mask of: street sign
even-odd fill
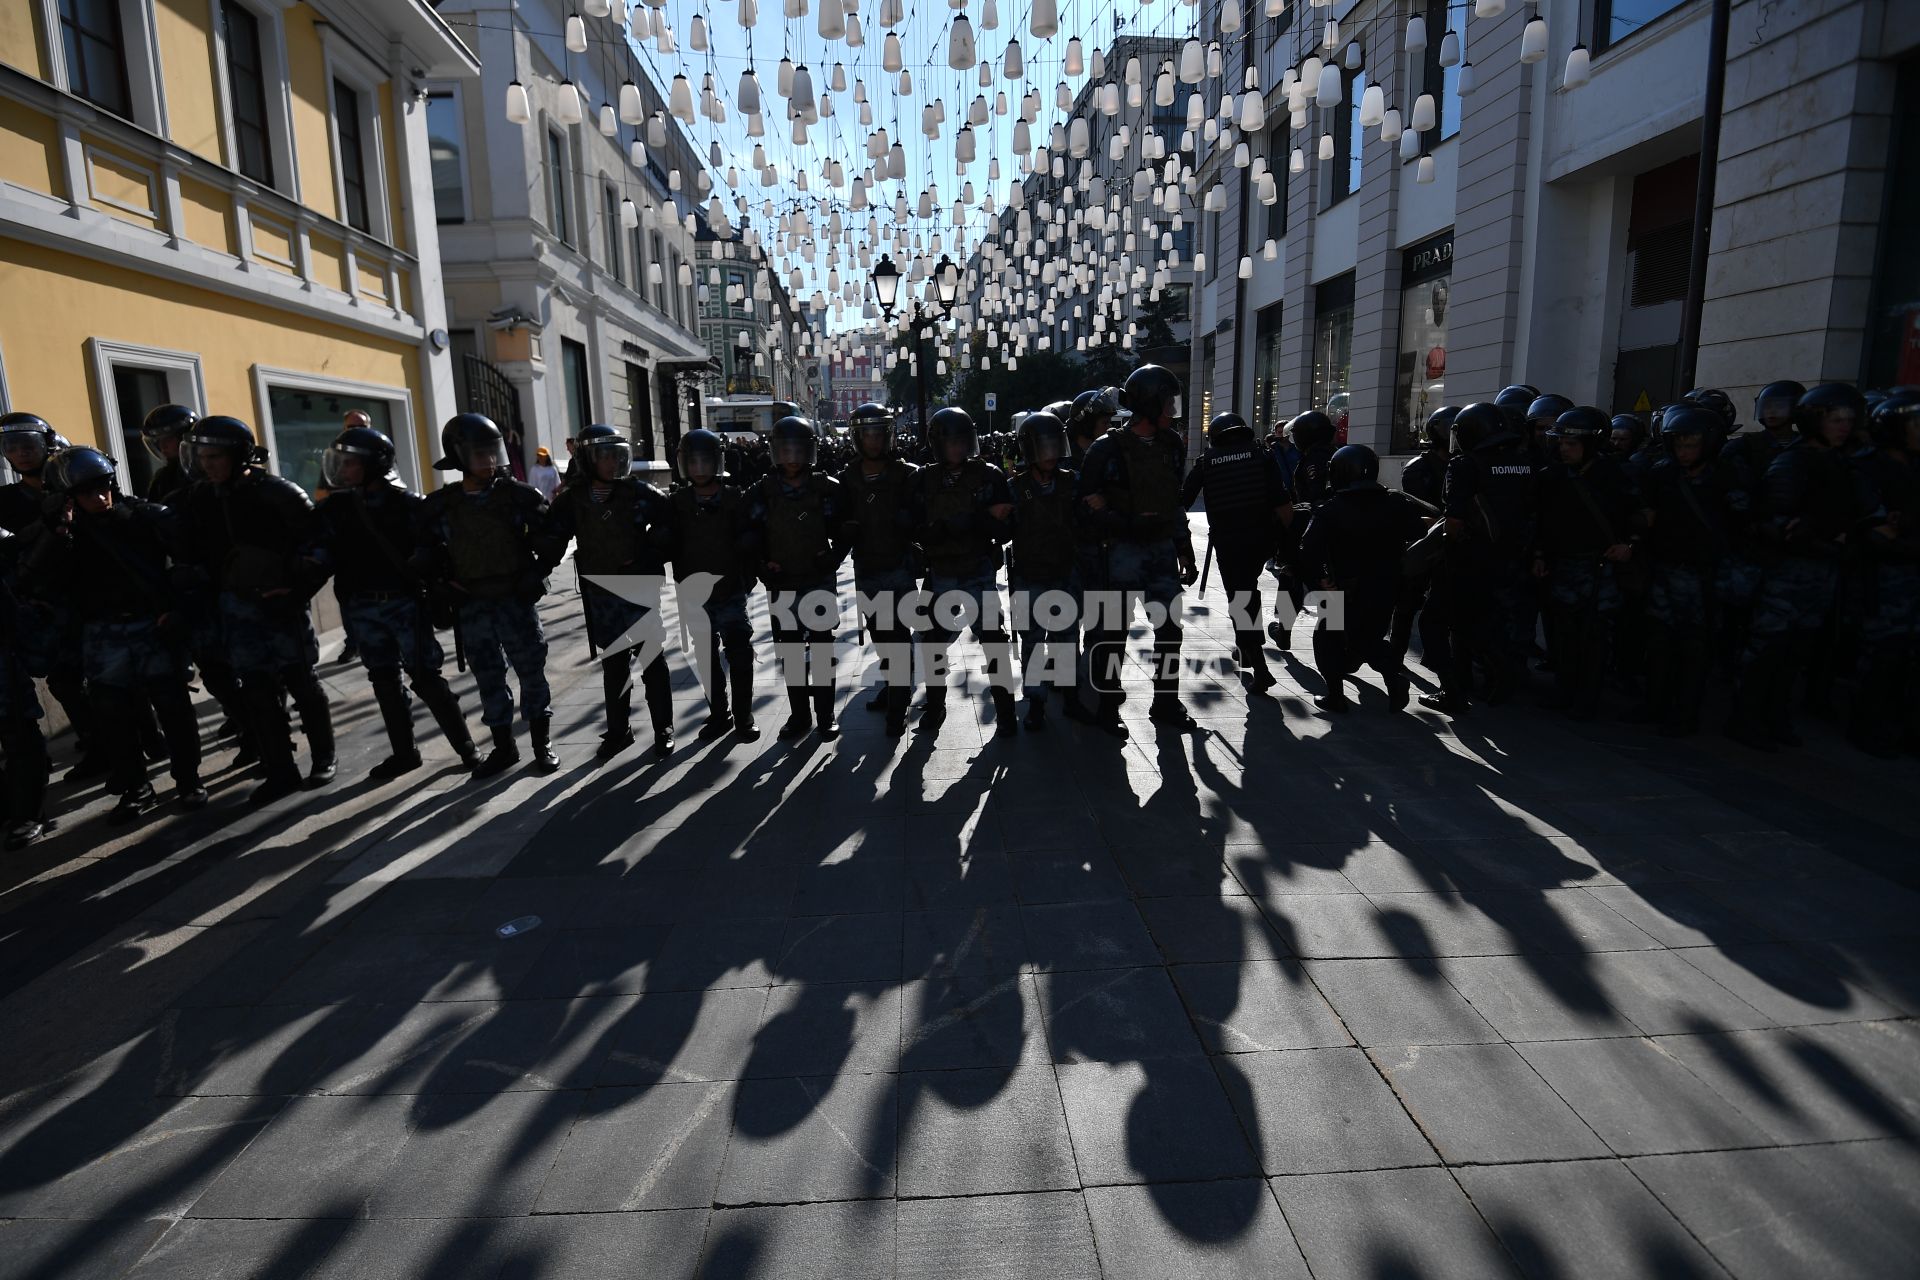
[[[997,411],[997,393],[989,392],[984,395],[984,407],[990,413]]]

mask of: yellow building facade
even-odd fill
[[[422,0],[8,0],[0,4],[0,402],[44,416],[72,442],[93,444],[120,460],[126,485],[140,492],[152,465],[138,439],[139,420],[156,404],[175,402],[249,421],[277,470],[310,489],[318,482],[318,457],[349,410],[363,409],[397,441],[399,471],[417,487],[430,480],[438,423],[455,411],[422,85],[477,77],[478,60]]]

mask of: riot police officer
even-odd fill
[[[1449,627],[1444,574],[1433,569],[1404,576],[1392,626],[1394,649],[1403,662],[1417,624],[1422,647],[1422,661],[1431,671],[1445,671],[1448,665]],[[1400,484],[1403,493],[1439,511],[1444,500],[1443,491],[1451,428],[1458,406],[1438,406],[1422,426],[1420,452],[1403,467]]]
[[[1524,443],[1500,406],[1483,401],[1463,407],[1452,421],[1444,493],[1446,546],[1443,564],[1452,622],[1448,671],[1443,675],[1440,695],[1421,695],[1422,705],[1453,715],[1469,709],[1474,663],[1483,662],[1487,671],[1487,701],[1504,702],[1517,686],[1523,654],[1517,642],[1516,619],[1525,615],[1529,598],[1524,585],[1534,538],[1536,511],[1535,474]]]
[[[1157,723],[1183,729],[1193,724],[1178,697],[1182,628],[1178,611],[1179,596],[1198,575],[1179,496],[1186,446],[1174,424],[1181,383],[1169,370],[1148,363],[1129,374],[1122,397],[1130,416],[1125,426],[1112,428],[1090,448],[1077,490],[1088,532],[1104,545],[1105,563],[1094,616],[1087,620],[1090,679],[1100,699],[1099,721],[1112,736],[1125,737],[1119,714],[1126,631],[1135,603],[1144,605],[1155,634],[1150,717]]]
[[[1726,515],[1715,461],[1722,427],[1713,413],[1688,405],[1662,417],[1667,456],[1650,468],[1640,494],[1650,572],[1645,596],[1649,626],[1645,715],[1666,736],[1684,736],[1697,730],[1701,701],[1710,669],[1717,611],[1714,590],[1719,561],[1727,549]]]
[[[461,707],[442,672],[445,654],[436,636],[423,583],[413,568],[424,498],[408,491],[393,474],[395,445],[389,437],[374,428],[357,426],[344,429],[322,456],[322,476],[329,493],[317,508],[327,529],[335,567],[334,590],[341,607],[344,629],[358,650],[389,740],[391,755],[368,772],[371,779],[382,783],[421,766],[403,672],[466,769],[477,768],[478,756]]]
[[[577,436],[576,477],[556,494],[549,511],[549,526],[556,542],[548,557],[556,560],[569,540],[576,543],[575,560],[590,646],[600,652],[607,728],[595,757],[604,763],[634,742],[630,722],[634,657],[642,657],[641,680],[652,727],[654,752],[663,758],[673,750],[673,708],[659,593],[670,536],[666,494],[632,475],[632,444],[618,428],[593,423]]]
[[[914,569],[914,511],[911,497],[918,468],[898,456],[897,428],[893,413],[884,405],[869,402],[856,408],[849,420],[857,454],[840,476],[841,493],[847,505],[857,595],[861,604],[862,622],[879,655],[881,682],[866,707],[885,712],[885,731],[890,738],[903,735],[912,691],[912,637],[905,612],[916,588]]]
[[[1532,384],[1511,384],[1496,394],[1491,402],[1500,412],[1507,432],[1520,442],[1523,451],[1536,466],[1552,461],[1552,449],[1550,443],[1529,433],[1528,412],[1542,393]]]
[[[1422,426],[1419,453],[1404,466],[1401,478],[1402,491],[1437,509],[1442,501],[1444,476],[1452,421],[1459,411],[1457,405],[1436,407]]]
[[[264,767],[264,780],[248,799],[254,805],[272,802],[300,788],[283,696],[292,696],[310,752],[308,786],[331,782],[335,772],[334,738],[328,701],[316,674],[318,645],[306,604],[329,576],[322,525],[307,494],[291,482],[256,465],[259,456],[252,428],[234,417],[214,416],[197,421],[186,434],[181,454],[190,484],[176,506],[187,523],[189,554],[217,591],[220,638],[240,679],[253,742]]]
[[[944,721],[947,709],[947,653],[961,629],[971,629],[980,642],[986,661],[997,736],[1016,733],[1011,645],[996,577],[1002,560],[1000,545],[1011,532],[1012,500],[1003,469],[978,457],[978,437],[971,416],[959,408],[944,408],[930,416],[927,433],[934,460],[916,475],[913,493],[916,532],[927,561],[928,622],[921,640],[927,673],[927,702],[917,731],[934,733]]]
[[[1061,467],[1068,450],[1067,431],[1052,409],[1028,415],[1017,434],[1023,467],[1008,482],[1013,506],[1008,578],[1021,639],[1021,666],[1027,709],[1024,723],[1029,730],[1045,729],[1050,684],[1064,684],[1068,706],[1079,706],[1078,661],[1080,583],[1072,475]]]
[[[1760,428],[1733,436],[1722,446],[1719,461],[1728,520],[1729,548],[1720,565],[1716,587],[1730,650],[1736,655],[1745,651],[1750,620],[1766,571],[1778,558],[1779,546],[1765,533],[1764,478],[1773,461],[1795,438],[1794,408],[1807,389],[1794,381],[1777,381],[1764,386],[1755,399],[1755,416]]]
[[[1411,688],[1390,634],[1390,622],[1400,586],[1402,558],[1406,549],[1440,512],[1403,492],[1387,490],[1378,482],[1379,460],[1370,447],[1348,444],[1335,451],[1328,468],[1328,495],[1314,510],[1301,536],[1300,562],[1308,581],[1323,591],[1340,591],[1343,615],[1340,628],[1331,627],[1332,618],[1321,618],[1313,635],[1315,659],[1328,691],[1315,702],[1324,710],[1340,713],[1351,708],[1342,681],[1366,663],[1383,676],[1392,710],[1407,707]]]
[[[1741,659],[1736,710],[1727,732],[1738,741],[1763,751],[1800,743],[1790,721],[1789,705],[1794,678],[1808,662],[1836,604],[1844,539],[1863,511],[1843,451],[1862,418],[1863,399],[1852,386],[1828,382],[1809,389],[1795,404],[1793,422],[1796,438],[1777,454],[1762,477],[1760,538],[1776,552],[1764,572]]]
[[[1567,397],[1554,393],[1543,393],[1529,402],[1525,414],[1525,432],[1530,454],[1537,465],[1544,470],[1557,466],[1561,460],[1556,440],[1552,437],[1551,432],[1563,414],[1576,407]],[[1604,444],[1605,431],[1599,443]]]
[[[72,606],[81,628],[81,655],[93,710],[111,761],[109,787],[121,796],[109,820],[130,822],[158,803],[148,779],[140,725],[150,704],[164,733],[178,807],[189,810],[205,807],[209,796],[200,779],[201,745],[189,691],[184,625],[170,586],[170,561],[184,555],[184,533],[179,516],[165,507],[119,494],[115,461],[92,448],[65,449],[49,463],[47,508],[43,522],[27,531],[22,578],[39,580]]]
[[[1850,715],[1849,738],[1863,750],[1886,759],[1920,746],[1920,688],[1916,688],[1920,651],[1920,392],[1910,388],[1894,391],[1871,409],[1868,426],[1874,446],[1866,467],[1874,510],[1860,534],[1860,551],[1867,576],[1869,606],[1859,624],[1865,669]]]
[[[710,716],[702,736],[715,737],[731,729],[740,740],[751,742],[761,737],[753,717],[754,656],[747,602],[761,558],[748,500],[739,487],[723,483],[723,445],[715,432],[697,428],[682,437],[679,448],[681,482],[669,494],[670,552],[674,577],[680,588],[680,605],[684,626],[691,596],[697,597],[705,623],[704,644],[695,645],[710,706]]]
[[[763,555],[762,575],[768,586],[773,636],[788,694],[790,713],[776,736],[794,740],[816,727],[821,740],[832,741],[841,733],[836,719],[833,644],[838,615],[836,573],[847,549],[843,492],[838,482],[818,470],[818,433],[812,421],[791,414],[774,423],[772,431],[773,471],[756,486],[751,516],[761,535]]]
[[[551,692],[545,672],[547,643],[536,607],[557,558],[547,531],[546,505],[538,490],[511,477],[501,429],[484,415],[468,413],[451,417],[442,429],[443,455],[435,469],[462,472],[462,480],[428,495],[419,515],[419,544],[412,562],[417,573],[454,603],[456,635],[475,676],[493,747],[474,772],[482,778],[500,773],[520,759],[513,731],[514,700],[505,676],[510,664],[518,679],[522,712],[529,728],[532,764],[536,771],[549,774],[560,767],[551,747]]]
[[[1278,683],[1266,662],[1261,617],[1260,575],[1277,549],[1283,516],[1290,503],[1278,465],[1239,413],[1217,414],[1208,426],[1208,447],[1185,477],[1181,494],[1183,510],[1204,494],[1208,519],[1210,546],[1219,559],[1223,584],[1227,590],[1240,673],[1250,691],[1260,694]]]
[[[141,424],[142,441],[156,465],[144,497],[150,501],[163,501],[186,484],[186,471],[179,457],[185,434],[199,418],[199,414],[188,406],[168,404],[156,407],[147,414]]]
[[[1106,433],[1120,409],[1118,390],[1110,386],[1083,391],[1073,399],[1071,414],[1066,420],[1071,444],[1069,467],[1076,472],[1082,469],[1087,451],[1096,440]]]
[[[0,538],[0,775],[0,799],[4,799],[5,849],[11,851],[26,847],[52,830],[58,823],[44,814],[44,798],[52,767],[39,721],[45,716],[24,656],[23,631],[28,624],[18,585],[17,551],[14,538]]]
[[[1562,412],[1545,435],[1557,448],[1557,459],[1540,472],[1538,538],[1531,572],[1545,587],[1548,647],[1558,687],[1558,706],[1579,720],[1595,717],[1605,681],[1612,626],[1622,601],[1616,567],[1631,558],[1632,491],[1617,463],[1600,449],[1609,428],[1607,416],[1595,407],[1575,407]]]

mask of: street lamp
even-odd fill
[[[921,348],[923,331],[933,328],[935,320],[926,314],[917,298],[907,321],[913,345],[919,424],[922,433],[928,420],[927,363]],[[877,300],[885,317],[891,320],[897,305],[901,273],[888,254],[883,254],[872,270],[872,278]],[[961,278],[961,268],[945,253],[933,271],[941,314],[949,317],[956,302]]]
[[[956,300],[960,279],[960,268],[944,253],[936,269],[936,279],[939,298],[943,312],[950,315]]]
[[[884,315],[890,320],[896,305],[900,273],[889,255],[884,254],[872,270],[873,282],[878,301]]]

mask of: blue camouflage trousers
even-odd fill
[[[444,662],[444,651],[427,620],[423,603],[412,597],[392,598],[351,597],[342,607],[345,630],[358,646],[362,663],[370,674],[398,670],[438,670]]]
[[[1054,582],[1020,578],[1011,583],[1015,601],[1015,622],[1019,627],[1021,672],[1026,695],[1031,702],[1045,703],[1050,685],[1071,688],[1079,681],[1080,599],[1081,585],[1076,574]]]
[[[1711,622],[1714,594],[1711,588],[1714,578],[1713,572],[1691,564],[1656,562],[1653,567],[1646,596],[1646,611],[1649,618],[1675,630],[1708,628]]]
[[[1732,608],[1749,608],[1757,599],[1765,574],[1763,565],[1752,557],[1736,554],[1724,557],[1718,564],[1714,580],[1715,592],[1721,603]]]
[[[1550,561],[1545,586],[1548,600],[1560,609],[1611,614],[1620,609],[1621,597],[1614,565],[1600,561],[1591,556],[1561,556]]]
[[[519,680],[522,715],[530,723],[551,715],[551,694],[545,671],[547,644],[535,605],[515,598],[466,600],[459,605],[457,625],[481,698],[483,723],[490,728],[503,728],[513,723],[514,699],[505,678],[509,663]]]
[[[1860,623],[1862,640],[1871,647],[1920,637],[1920,564],[1881,564],[1874,567],[1872,584],[1874,595],[1872,607]]]
[[[131,691],[172,683],[184,684],[188,677],[187,656],[179,639],[164,632],[154,617],[109,621],[90,621],[84,624],[82,634],[82,662],[87,681],[96,686]]]
[[[998,587],[997,570],[990,568],[964,575],[929,574],[925,584],[927,621],[921,644],[930,686],[943,687],[948,669],[948,648],[961,632],[970,630],[981,644],[986,664],[984,678],[996,688],[1012,688],[1011,649],[1004,601]]]
[[[589,639],[602,654],[649,644],[655,654],[664,653],[664,631],[657,598],[650,603],[636,603],[599,587],[584,584],[581,593]]]
[[[1179,552],[1171,537],[1147,541],[1115,540],[1106,547],[1102,587],[1087,593],[1088,607],[1084,620],[1091,683],[1104,697],[1120,696],[1120,671],[1124,662],[1126,636],[1136,604],[1148,606],[1155,637],[1155,663],[1152,679],[1156,696],[1178,690],[1178,658],[1183,636],[1176,605],[1182,589],[1179,577]]]
[[[282,598],[282,603],[265,602],[223,590],[219,604],[222,639],[233,668],[243,676],[281,672],[291,668],[313,668],[319,661],[319,645],[306,607],[291,597]]]
[[[872,608],[863,608],[861,621],[876,652],[883,682],[895,687],[911,687],[912,633],[908,623],[908,606],[918,590],[916,579],[908,567],[882,570],[856,570],[855,580],[856,598],[872,602]]]
[[[1768,570],[1761,585],[1752,616],[1747,654],[1751,657],[1759,648],[1784,637],[1817,632],[1824,628],[1837,598],[1840,579],[1839,565],[1836,561],[1804,556],[1788,556]]]

